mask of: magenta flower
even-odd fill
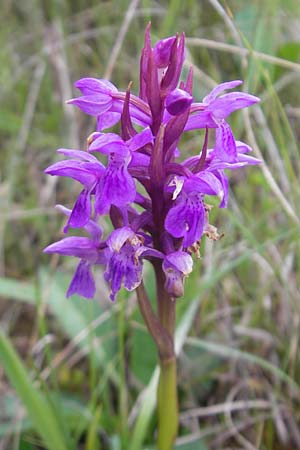
[[[67,297],[76,294],[80,295],[86,298],[93,298],[95,294],[95,284],[92,273],[92,265],[104,264],[106,261],[103,246],[101,247],[100,241],[102,234],[102,230],[97,223],[90,220],[84,227],[91,237],[67,237],[55,243],[50,245],[44,249],[44,253],[57,253],[66,256],[72,256],[80,259],[80,260],[67,292]],[[59,207],[67,216],[71,216],[71,211],[63,207]]]
[[[148,25],[145,35],[145,41],[140,60],[140,89],[139,96],[132,94],[129,89],[124,93],[107,80],[84,78],[74,83],[83,95],[69,101],[87,114],[95,116],[97,122],[95,131],[88,139],[88,151],[60,149],[59,153],[69,158],[52,165],[45,170],[47,174],[72,178],[80,183],[83,187],[71,211],[63,210],[69,216],[64,232],[71,228],[84,228],[91,237],[68,237],[47,247],[44,252],[78,257],[80,261],[67,294],[78,293],[88,298],[94,297],[95,287],[92,274],[92,265],[105,265],[104,277],[111,289],[111,297],[113,301],[123,285],[129,292],[141,285],[143,260],[146,259],[164,272],[165,288],[171,297],[183,296],[184,280],[190,274],[193,264],[191,254],[196,253],[203,235],[209,228],[209,208],[206,203],[208,196],[217,196],[220,200],[220,208],[227,207],[229,183],[225,169],[235,170],[245,166],[259,164],[258,160],[248,155],[251,149],[245,144],[236,140],[226,119],[233,112],[259,102],[257,97],[241,92],[223,93],[227,90],[235,88],[241,84],[239,80],[222,83],[214,89],[200,102],[195,101],[192,92],[193,73],[191,68],[185,81],[180,79],[185,55],[184,36],[171,36],[151,46],[150,29]],[[185,159],[180,140],[183,134],[192,129],[205,130],[204,146],[199,154]],[[93,231],[101,217],[109,213],[114,230],[105,239],[100,231]],[[214,129],[215,141],[212,149],[207,149],[209,130]],[[120,133],[102,132],[120,122]],[[103,154],[108,160],[105,164],[99,161],[97,154]]]
[[[159,252],[153,249],[144,246],[142,236],[136,235],[131,228],[127,227],[115,229],[107,240],[107,247],[106,251],[107,265],[106,271],[104,274],[105,279],[111,284],[111,300],[114,300],[116,295],[120,289],[122,284],[130,292],[140,285],[142,278],[142,255],[161,257],[164,256]]]
[[[248,107],[258,102],[260,98],[241,92],[234,92],[218,96],[225,90],[234,88],[243,82],[239,80],[222,83],[211,91],[203,100],[203,102],[197,106],[204,109],[203,110],[191,116],[187,124],[185,129],[188,130],[207,127],[210,128],[216,128],[216,137],[215,150],[218,154],[219,158],[231,162],[236,161],[237,155],[236,143],[230,126],[225,119],[233,112],[239,109]]]

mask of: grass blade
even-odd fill
[[[0,355],[4,369],[10,381],[14,387],[18,395],[24,404],[31,420],[34,425],[36,430],[43,440],[46,447],[50,450],[67,450],[70,448],[67,444],[51,406],[46,397],[42,394],[38,388],[34,387],[32,382],[22,362],[13,347],[10,341],[3,332],[0,332]]]

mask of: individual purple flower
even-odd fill
[[[213,173],[203,172],[185,179],[176,177],[173,183],[175,187],[173,194],[174,205],[169,210],[166,216],[165,223],[165,228],[170,234],[176,238],[183,238],[183,247],[189,247],[200,240],[203,233],[206,222],[206,214],[203,199],[204,195],[218,195],[222,200],[224,195],[222,183]]]
[[[45,173],[55,176],[64,176],[72,178],[81,183],[84,187],[76,201],[71,214],[64,230],[66,233],[69,227],[78,228],[86,225],[90,219],[92,209],[91,202],[91,196],[104,174],[105,168],[101,162],[95,157],[86,152],[79,150],[59,149],[58,152],[73,159],[60,161],[48,167],[45,171]]]
[[[128,166],[132,158],[132,153],[152,141],[153,137],[149,128],[147,128],[125,143],[117,134],[111,133],[95,133],[89,148],[89,152],[99,152],[108,155],[109,161],[106,169],[99,183],[97,184],[95,194],[96,199],[95,204],[95,209],[97,213],[102,214],[108,212],[111,205],[122,207],[134,201],[136,194],[136,189],[134,179],[128,170]]]
[[[193,115],[191,115],[186,125],[185,130],[189,130],[197,128],[216,128],[216,139],[215,150],[218,154],[219,158],[225,161],[232,162],[236,161],[237,155],[236,143],[230,126],[225,119],[233,112],[239,109],[248,107],[260,101],[258,97],[241,92],[233,92],[218,96],[225,90],[234,88],[243,82],[239,80],[235,80],[228,82],[222,83],[215,88],[205,97],[200,105],[203,110]]]
[[[225,161],[219,158],[219,153],[213,149],[208,149],[205,161],[200,172],[197,173],[197,176],[202,178],[212,176],[208,174],[213,174],[215,178],[219,181],[221,187],[218,195],[220,198],[220,208],[226,208],[228,203],[228,184],[229,186],[228,178],[224,171],[226,169],[235,170],[246,166],[259,165],[262,161],[247,154],[251,151],[251,148],[246,144],[240,141],[236,141],[237,154],[236,161],[232,162]],[[182,164],[194,173],[201,159],[201,154],[187,159],[187,160]]]
[[[143,245],[143,239],[141,235],[136,235],[130,227],[123,227],[113,231],[106,242],[108,247],[106,250],[105,254],[107,261],[107,266],[104,275],[105,280],[110,283],[111,289],[110,297],[113,302],[122,285],[130,292],[140,285],[142,278],[142,255],[155,256],[161,258],[162,254],[154,249],[148,248]]]
[[[107,261],[104,256],[104,250],[99,246],[102,233],[101,229],[94,221],[89,221],[84,228],[90,233],[91,238],[74,236],[65,238],[48,246],[44,250],[45,253],[57,253],[66,256],[72,256],[80,259],[79,263],[69,286],[66,296],[69,297],[74,294],[77,294],[89,299],[93,298],[95,294],[95,284],[92,273],[92,265],[99,264],[103,264]],[[65,208],[61,207],[60,208],[66,215],[70,215],[71,211]]]
[[[182,297],[184,293],[184,281],[187,276],[192,272],[193,265],[193,261],[191,256],[187,253],[182,251],[177,251],[168,254],[163,261],[162,268],[165,274],[166,281],[165,282],[165,288],[169,294],[173,297]]]
[[[119,122],[123,108],[126,95],[126,92],[119,92],[115,86],[107,80],[91,78],[84,78],[77,81],[74,86],[80,90],[83,96],[68,100],[67,104],[73,104],[78,107],[87,114],[97,117],[97,131],[101,131],[104,129],[109,128]],[[133,121],[139,125],[146,126],[151,124],[151,117],[148,105],[139,98],[131,95],[130,112]]]

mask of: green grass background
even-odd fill
[[[217,83],[232,79],[245,79],[243,89],[261,97],[262,103],[248,111],[234,114],[230,120],[236,137],[249,143],[264,162],[263,166],[230,173],[231,199],[227,210],[213,209],[210,220],[225,236],[218,242],[203,241],[201,259],[186,284],[186,298],[178,300],[177,343],[179,358],[179,387],[181,422],[176,450],[247,449],[276,450],[300,448],[299,362],[300,286],[300,186],[299,181],[300,153],[300,6],[297,0],[232,1],[202,0],[172,1],[2,0],[0,22],[0,307],[1,321],[0,348],[0,450],[153,450],[156,430],[155,395],[157,376],[155,349],[143,325],[133,294],[122,292],[115,304],[111,304],[101,274],[97,275],[97,300],[88,302],[76,297],[66,301],[65,292],[74,268],[74,261],[41,254],[44,247],[62,236],[62,219],[53,207],[57,203],[73,205],[77,187],[73,182],[44,176],[43,169],[58,158],[55,151],[59,147],[82,148],[94,125],[93,120],[63,102],[76,94],[71,83],[84,76],[107,77],[123,90],[132,79],[134,91],[138,89],[138,66],[145,25],[151,19],[153,41],[176,32],[187,32],[187,69],[192,62],[195,69],[194,96],[199,100]],[[197,132],[185,136],[181,146],[188,155],[199,150],[203,137]],[[153,298],[153,275],[149,267],[145,267],[145,276]]]

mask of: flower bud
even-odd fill
[[[188,93],[185,91],[181,89],[178,88],[174,90],[166,97],[166,108],[168,112],[172,115],[177,115],[181,114],[187,110],[190,106],[193,101],[193,97]]]
[[[155,63],[158,68],[165,68],[169,65],[171,53],[171,49],[173,44],[177,37],[173,36],[168,38],[161,40],[157,42],[153,49],[154,51],[154,59]]]
[[[188,253],[182,251],[178,251],[169,254],[164,259],[162,267],[165,274],[166,279],[165,284],[165,288],[169,294],[173,297],[182,297],[184,293],[184,281],[185,277],[191,273],[193,265],[193,261],[191,257]]]

